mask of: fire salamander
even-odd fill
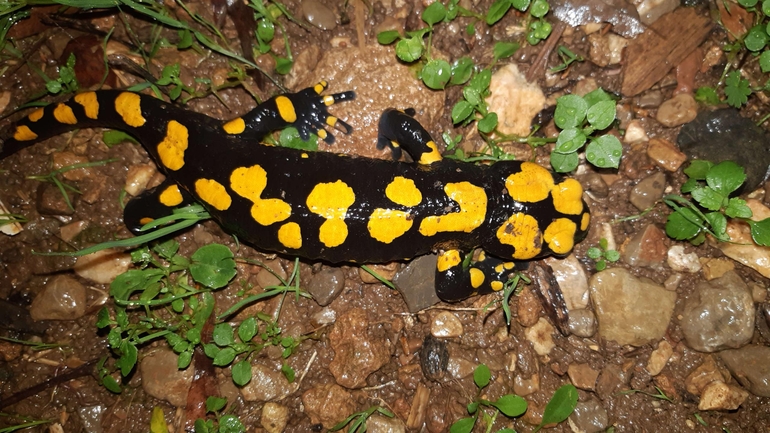
[[[590,217],[579,181],[560,177],[534,163],[506,161],[483,166],[443,159],[429,133],[407,113],[393,109],[385,110],[379,122],[378,147],[389,146],[397,158],[403,148],[415,162],[380,160],[322,152],[309,152],[257,144],[267,133],[293,124],[304,139],[313,132],[330,144],[335,138],[324,129],[329,126],[350,134],[352,127],[327,113],[330,105],[355,98],[354,91],[322,96],[325,82],[299,92],[272,97],[242,117],[223,122],[203,114],[187,111],[156,98],[118,90],[88,92],[32,112],[9,130],[0,158],[47,138],[75,128],[106,127],[127,131],[141,142],[167,178],[163,184],[133,199],[125,209],[125,222],[135,232],[147,219],[166,215],[173,208],[198,201],[227,230],[260,249],[334,263],[344,262],[373,263],[408,259],[437,250],[436,289],[440,298],[449,302],[502,289],[515,262],[568,253],[587,233]],[[473,265],[463,266],[463,253],[480,246],[485,252]]]

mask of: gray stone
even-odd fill
[[[749,345],[739,349],[729,350],[725,350],[719,353],[719,356],[736,379],[753,394],[762,397],[770,397],[770,347],[757,345]]]

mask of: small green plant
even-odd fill
[[[560,423],[567,419],[574,411],[576,407],[578,399],[578,393],[576,387],[570,384],[566,384],[557,389],[549,401],[544,410],[543,417],[540,423],[534,431],[535,433],[547,425]]]
[[[478,389],[474,401],[467,405],[467,409],[470,417],[463,418],[453,423],[450,427],[450,433],[470,433],[478,420],[480,414],[483,414],[487,425],[491,426],[500,412],[511,418],[523,415],[527,409],[527,402],[522,397],[511,394],[505,395],[495,401],[491,401],[481,398],[482,390],[491,382],[491,372],[486,365],[480,364],[475,370],[473,376],[474,382]],[[488,415],[486,411],[479,410],[484,407],[493,409],[493,415]],[[506,432],[511,431],[510,429],[505,429],[500,432]]]
[[[578,151],[585,146],[586,159],[592,164],[601,168],[617,168],[622,154],[622,145],[616,136],[609,134],[595,136],[594,133],[605,130],[610,127],[616,118],[616,109],[615,102],[603,89],[597,89],[582,97],[577,95],[565,95],[558,98],[554,118],[555,125],[561,129],[554,150],[551,155],[551,164],[556,172],[569,172],[574,170],[579,162]]]
[[[598,271],[606,270],[607,262],[613,263],[618,261],[620,257],[620,253],[617,250],[608,250],[608,242],[606,238],[601,238],[598,247],[590,247],[585,254],[596,262],[595,268]]]
[[[65,65],[59,67],[59,77],[55,79],[51,79],[45,75],[42,71],[35,67],[31,68],[44,79],[46,83],[46,90],[51,94],[66,94],[78,92],[79,86],[75,73],[74,68],[76,60],[75,55],[71,53],[68,58]]]
[[[745,181],[746,177],[743,168],[734,162],[728,161],[717,164],[702,160],[695,160],[684,171],[690,179],[681,186],[681,192],[685,194],[689,193],[695,203],[679,195],[668,195],[663,198],[664,202],[674,210],[667,218],[665,229],[668,236],[677,240],[686,240],[696,245],[701,244],[708,233],[721,242],[731,241],[726,231],[728,217],[746,222],[750,226],[752,239],[759,245],[770,246],[770,218],[759,221],[751,220],[753,213],[744,200],[732,196]]]
[[[27,179],[49,182],[53,183],[60,191],[68,207],[72,210],[74,210],[74,208],[69,197],[68,191],[77,194],[81,194],[80,190],[75,187],[65,183],[58,178],[58,176],[68,171],[77,169],[102,166],[119,160],[114,158],[105,160],[73,164],[53,171],[44,175],[37,175],[27,176]]]
[[[373,406],[364,411],[358,412],[351,415],[331,428],[329,431],[334,432],[343,429],[346,425],[350,424],[348,431],[350,433],[363,433],[367,431],[366,422],[369,417],[375,413],[379,413],[392,419],[395,415],[392,412],[384,408],[377,406]]]
[[[510,296],[517,294],[521,291],[520,283],[530,284],[531,280],[526,276],[520,272],[516,272],[513,277],[506,282],[503,287],[502,308],[507,325],[510,325],[512,316],[510,308]]]
[[[551,73],[560,72],[568,69],[571,64],[575,62],[581,62],[585,60],[582,56],[574,53],[565,46],[564,45],[560,45],[557,50],[557,52],[561,59],[562,63],[554,67],[549,70]]]
[[[521,12],[528,12],[527,19],[528,23],[526,26],[528,30],[527,36],[527,40],[531,45],[535,45],[549,36],[552,30],[551,24],[546,21],[544,17],[550,11],[550,6],[546,0],[496,0],[490,8],[486,17],[486,24],[492,25],[499,21],[512,7]]]
[[[194,424],[194,433],[242,433],[246,432],[246,427],[236,415],[222,413],[227,403],[226,398],[216,397],[208,397],[206,400],[206,408],[208,413],[214,413],[215,419],[197,419]]]

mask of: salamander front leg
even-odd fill
[[[184,190],[179,188],[176,183],[166,180],[161,184],[154,188],[145,191],[128,202],[124,210],[124,223],[130,231],[136,235],[143,234],[141,228],[146,224],[156,219],[166,216],[171,215],[175,209],[194,204],[197,202],[191,195]]]

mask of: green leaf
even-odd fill
[[[451,67],[447,61],[440,59],[432,59],[423,68],[421,76],[423,81],[429,89],[440,90],[444,88],[451,78]],[[432,3],[436,5],[441,3]]]
[[[377,35],[377,42],[383,45],[388,45],[396,41],[400,36],[399,32],[396,30],[389,30],[381,32]]]
[[[452,110],[451,116],[454,124],[458,124],[464,121],[469,118],[474,111],[473,106],[465,100],[461,100],[456,103]]]
[[[127,341],[123,341],[120,346],[119,352],[121,353],[119,358],[115,364],[121,371],[121,375],[125,377],[131,372],[137,361],[138,353],[136,346],[132,343]]]
[[[462,418],[451,425],[449,429],[450,433],[470,433],[472,430],[476,421],[476,417],[468,417],[466,418]]]
[[[275,70],[278,74],[282,75],[286,75],[290,72],[293,65],[293,60],[280,56],[276,56],[275,60],[276,62]]]
[[[765,47],[767,43],[768,35],[763,25],[758,25],[751,28],[745,36],[744,39],[744,43],[746,47],[749,51],[756,52],[760,51]]]
[[[195,281],[209,288],[216,289],[226,286],[231,279],[236,275],[236,267],[233,255],[229,248],[220,244],[209,244],[198,249],[191,257],[190,273]]]
[[[689,166],[683,170],[686,175],[692,179],[701,180],[705,180],[708,172],[714,165],[712,162],[705,160],[692,160]]]
[[[761,53],[759,60],[760,67],[763,73],[767,73],[770,72],[770,50],[766,50]]]
[[[518,50],[520,46],[518,43],[502,42],[496,42],[493,49],[494,60],[495,62],[501,59],[507,58],[511,56]]]
[[[676,240],[687,240],[696,236],[701,230],[703,226],[703,221],[701,217],[697,215],[694,211],[688,208],[678,208],[668,216],[665,228],[666,234],[670,237]]]
[[[602,255],[602,250],[599,248],[595,247],[591,247],[586,251],[586,255],[590,258],[594,260],[595,260],[599,259]]]
[[[229,347],[225,347],[219,351],[213,359],[213,364],[217,366],[227,366],[235,359],[236,353],[233,349]]]
[[[396,43],[395,51],[398,58],[404,62],[411,63],[419,59],[422,55],[424,48],[422,37],[415,37],[403,38]]]
[[[270,21],[263,18],[257,21],[257,35],[260,40],[265,43],[268,43],[272,41],[274,37],[275,29],[274,24]]]
[[[555,172],[564,173],[570,172],[576,169],[579,162],[579,158],[576,152],[561,154],[563,153],[551,152],[550,162]]]
[[[574,128],[567,128],[560,133],[555,144],[554,152],[564,154],[576,152],[579,149],[585,144],[587,137],[581,130]]]
[[[480,106],[483,100],[480,90],[474,87],[470,86],[463,87],[463,95],[466,101],[470,104],[474,106]]]
[[[243,360],[238,362],[233,365],[231,370],[233,382],[239,386],[245,386],[251,380],[252,376],[252,372],[250,362]]]
[[[755,6],[758,2],[758,0],[738,0],[738,3],[745,8],[751,8]]]
[[[499,21],[505,15],[512,5],[511,0],[496,0],[492,5],[489,10],[486,17],[486,21],[487,25],[492,25]]]
[[[573,412],[576,406],[578,399],[578,393],[576,387],[570,384],[559,387],[551,398],[544,411],[542,420],[540,424],[542,426],[550,424],[557,424],[567,419]]]
[[[747,220],[750,226],[751,230],[751,236],[755,243],[762,246],[770,246],[770,218],[769,218],[756,222],[751,220]]]
[[[478,123],[478,127],[479,131],[484,132],[482,133],[488,134],[495,130],[498,123],[498,118],[497,113],[492,112],[483,117]]]
[[[119,394],[123,391],[120,385],[111,375],[107,375],[102,378],[101,383],[107,390],[116,394]]]
[[[743,167],[732,161],[724,161],[712,167],[708,172],[706,176],[706,183],[712,188],[720,193],[724,196],[728,196],[735,191],[745,182],[746,176]]]
[[[219,433],[242,433],[246,432],[246,428],[242,423],[237,416],[228,414],[222,416],[219,420]]]
[[[509,417],[517,417],[525,413],[527,409],[527,402],[522,397],[515,395],[509,394],[501,397],[495,402],[491,404],[498,409],[504,414]]]
[[[739,71],[732,71],[727,76],[725,80],[725,89],[724,89],[728,104],[736,108],[740,108],[740,106],[747,102],[748,97],[751,93],[749,81],[742,78]]]
[[[725,214],[732,218],[745,218],[743,219],[751,218],[753,214],[752,210],[748,207],[745,200],[738,198],[733,197],[728,200],[728,204],[725,208]]]
[[[306,151],[318,151],[318,138],[316,134],[311,133],[306,140],[303,140],[296,127],[289,126],[283,129],[279,136],[279,146]]]
[[[618,168],[622,153],[622,145],[618,139],[613,135],[608,134],[599,137],[591,141],[586,147],[586,159],[592,164],[601,168]]]
[[[721,102],[715,88],[706,86],[697,89],[694,96],[695,100],[704,104],[709,105],[716,105]],[[767,60],[770,61],[770,56]],[[761,65],[761,59],[760,62]]]
[[[213,396],[208,396],[205,403],[206,405],[206,411],[212,413],[218,412],[225,408],[227,403],[227,399],[225,398]]]
[[[422,20],[426,22],[431,27],[435,24],[443,21],[446,16],[447,12],[446,8],[440,1],[436,1],[431,4],[423,11],[422,16]]]
[[[723,213],[719,212],[710,212],[704,214],[705,219],[707,223],[710,227],[712,232],[721,240],[725,239],[726,235],[727,219]]]
[[[605,91],[601,88],[598,88],[583,96],[583,99],[587,102],[589,107],[593,106],[600,102],[609,101],[614,101],[612,97]]]
[[[212,335],[214,343],[221,347],[227,346],[235,343],[234,334],[233,329],[229,323],[219,323],[215,325],[213,331],[213,335]]]
[[[452,64],[451,71],[451,76],[450,83],[456,85],[462,84],[468,81],[472,75],[474,65],[473,60],[469,57],[465,56],[458,59]]]
[[[469,85],[483,94],[487,91],[490,85],[491,81],[491,70],[485,68],[481,70],[475,75],[470,79]]]
[[[770,0],[764,0],[762,4],[762,11],[765,16],[770,16]]]
[[[588,107],[587,102],[579,96],[570,94],[562,96],[557,99],[557,104],[554,115],[554,122],[559,129],[575,128],[582,124],[582,123],[585,118]]]
[[[712,211],[717,211],[721,209],[725,197],[713,189],[705,187],[699,187],[692,190],[691,194],[694,200],[699,203],[703,207]]]
[[[473,376],[475,384],[478,388],[482,388],[486,387],[489,383],[491,378],[491,373],[488,367],[484,364],[480,364],[474,371]]]
[[[533,17],[540,18],[544,17],[550,9],[548,2],[545,0],[534,0],[532,4],[530,9],[530,13]]]
[[[242,342],[248,342],[252,340],[256,334],[257,330],[257,320],[253,317],[249,317],[240,324],[238,328],[238,336]]]
[[[616,106],[614,101],[602,101],[590,106],[587,111],[586,117],[590,125],[597,130],[603,130],[609,127],[616,118]]]
[[[125,142],[130,142],[137,143],[139,142],[129,134],[122,131],[114,130],[109,130],[104,132],[102,137],[105,144],[109,147]]]
[[[510,0],[511,5],[516,9],[520,11],[526,11],[530,4],[530,0]]]
[[[97,328],[101,329],[109,326],[113,323],[110,318],[109,311],[106,307],[102,307],[97,314],[97,319],[96,324]]]
[[[137,291],[142,291],[150,285],[157,283],[163,278],[164,274],[163,270],[157,269],[131,269],[117,276],[110,285],[110,295],[117,301],[128,301],[132,294]]]
[[[188,367],[191,363],[193,354],[193,350],[187,350],[180,353],[179,354],[177,362],[177,368],[180,369],[184,369]]]
[[[295,379],[296,374],[294,369],[289,365],[284,363],[282,366],[281,370],[284,375],[288,381],[289,383],[293,383]]]

